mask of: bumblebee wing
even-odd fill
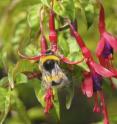
[[[62,84],[60,85],[65,85],[69,83],[69,81],[66,75],[64,74],[62,70],[56,62],[55,67],[52,71],[52,79],[57,83]]]

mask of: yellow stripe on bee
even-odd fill
[[[53,77],[48,76],[44,77],[44,78],[46,82],[51,83],[52,81],[56,81],[60,79],[59,78],[56,74],[56,76],[51,76]]]
[[[58,75],[54,76],[52,78],[53,81],[58,81],[59,79]]]
[[[51,82],[52,80],[50,76],[46,76],[45,79],[47,82]]]
[[[42,64],[48,60],[52,60],[59,61],[61,60],[56,56],[54,55],[47,55],[49,56],[44,56],[39,60],[43,63]]]

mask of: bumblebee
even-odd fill
[[[42,73],[42,84],[45,88],[52,87],[57,87],[59,88],[67,85],[68,83],[69,85],[69,81],[67,77],[64,73],[62,69],[60,67],[60,59],[50,51],[46,53],[46,56],[41,57],[40,60],[39,66],[40,70]]]

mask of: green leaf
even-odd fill
[[[36,120],[37,119],[41,120],[45,120],[45,115],[43,111],[42,107],[40,107],[34,106],[34,107],[29,109],[28,112],[29,118],[30,116],[31,120]]]
[[[65,0],[59,1],[55,0],[54,3],[54,9],[55,13],[57,13],[59,15],[63,17],[67,17],[71,19],[72,20],[74,20],[75,16],[75,8],[73,0]]]
[[[25,54],[28,56],[34,56],[39,54],[39,50],[37,50],[37,48],[33,45],[35,44],[28,44],[30,45],[26,46],[25,50]]]
[[[66,88],[66,107],[68,110],[71,106],[72,100],[74,96],[74,87],[72,86],[68,86],[70,87]]]
[[[54,108],[56,112],[58,119],[60,119],[60,107],[58,95],[57,89],[53,89],[54,91],[54,101],[53,99]]]
[[[79,47],[76,42],[76,41],[73,37],[69,36],[68,37],[67,41],[68,43],[69,49],[69,53],[67,57],[72,61],[79,61],[83,59],[83,57],[82,52],[81,52]],[[88,68],[85,62],[84,61],[80,63],[77,65],[88,71]]]
[[[94,9],[93,5],[89,4],[85,7],[85,13],[87,24],[87,28],[88,28],[93,24],[94,18]]]
[[[51,0],[41,0],[42,3],[48,7],[50,7],[50,4]]]
[[[7,76],[3,77],[0,81],[0,86],[2,86],[8,83],[8,77]]]
[[[41,81],[36,79],[32,80],[30,80],[30,83],[31,81],[34,88],[35,94],[38,100],[41,104],[44,108],[45,107],[45,103],[44,99],[45,91],[43,87],[41,85]]]
[[[76,40],[72,37],[69,36],[67,40],[69,46],[69,50],[70,54],[78,52],[76,53],[78,53],[80,49],[79,48],[79,47],[76,42]]]
[[[15,66],[16,67],[10,67],[9,70],[8,77],[9,83],[12,89],[13,87],[14,89],[14,82],[16,81],[17,84],[24,83],[25,83],[27,82],[27,78],[24,74],[20,74],[24,72],[29,72],[38,71],[38,64],[31,63],[30,61],[25,60],[21,60],[19,61],[18,62]]]
[[[67,41],[63,36],[64,35],[60,35],[59,38],[59,43],[58,41],[59,47],[60,49],[63,54],[67,56],[67,55],[69,52],[69,45]]]
[[[29,8],[27,17],[28,23],[31,28],[38,27],[39,27],[39,14],[41,6],[41,4],[37,4],[35,5],[34,5]]]
[[[4,120],[5,120],[8,113],[9,112],[10,102],[11,91],[3,88],[0,88],[0,124],[3,124]]]
[[[89,0],[79,0],[79,2],[83,5],[87,5],[89,2]]]
[[[28,83],[26,82],[28,82],[28,79],[26,75],[21,73],[17,73],[16,76],[16,84]]]
[[[79,0],[73,0],[74,2],[75,9],[81,9],[81,4]]]
[[[23,103],[18,97],[18,96],[14,94],[13,96],[14,100],[15,98],[13,106],[18,113],[19,116],[22,121],[26,124],[31,124],[31,122],[27,114],[25,107]]]
[[[26,36],[25,32],[27,31],[28,27],[26,23],[26,20],[22,19],[24,20],[20,20],[22,21],[18,22],[18,24],[16,24],[15,30],[13,36],[11,40],[11,42],[15,44],[21,42],[23,39],[24,41],[24,39]]]
[[[13,71],[13,78],[15,81],[16,75],[17,73],[26,72],[32,72],[37,69],[38,69],[38,64],[31,63],[30,61],[25,60],[22,60],[18,61],[18,62],[14,68]]]

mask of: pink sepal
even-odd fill
[[[90,98],[91,97],[93,96],[93,83],[92,78],[90,73],[88,73],[84,75],[85,77],[85,78],[81,87],[83,94]]]
[[[96,55],[99,56],[102,54],[104,48],[105,42],[104,38],[102,37],[98,43],[96,51]]]
[[[100,75],[104,77],[111,77],[115,76],[115,74],[102,66],[101,65],[96,63],[92,61],[91,60],[90,65],[94,68],[95,72],[96,72]]]

